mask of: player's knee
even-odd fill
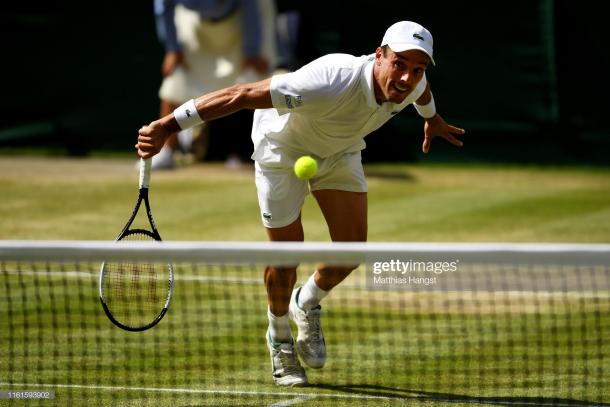
[[[367,230],[366,226],[356,225],[351,225],[351,227],[344,230],[338,231],[331,231],[332,240],[336,242],[366,242],[367,238]]]

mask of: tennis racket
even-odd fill
[[[128,331],[143,331],[151,328],[161,321],[166,313],[173,295],[173,270],[171,264],[156,264],[140,262],[105,262],[101,265],[99,281],[99,294],[103,309],[112,323],[121,328]],[[149,201],[149,190],[151,167],[151,159],[141,159],[140,164],[139,194],[137,202],[131,216],[116,240],[118,243],[128,241],[162,241],[152,216]],[[150,230],[131,227],[143,202],[145,207]]]

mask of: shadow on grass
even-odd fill
[[[403,389],[376,385],[360,384],[344,385],[310,384],[308,388],[316,388],[357,395],[409,401],[477,404],[486,405],[520,407],[543,406],[553,406],[557,407],[561,406],[570,407],[574,406],[591,407],[595,406],[602,407],[610,407],[610,404],[590,401],[551,397],[494,396],[473,396],[436,392],[430,392],[413,389]]]

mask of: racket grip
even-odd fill
[[[152,158],[146,159],[140,158],[140,171],[139,188],[149,188],[151,172],[152,162]]]

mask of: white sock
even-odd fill
[[[273,342],[278,343],[284,343],[291,342],[292,338],[289,321],[288,313],[280,317],[276,316],[268,308],[269,330],[269,334]]]
[[[310,276],[310,277],[300,290],[298,298],[298,306],[304,310],[309,310],[316,307],[323,298],[328,295],[329,291],[325,291],[318,287],[315,281],[314,277],[315,273]]]

